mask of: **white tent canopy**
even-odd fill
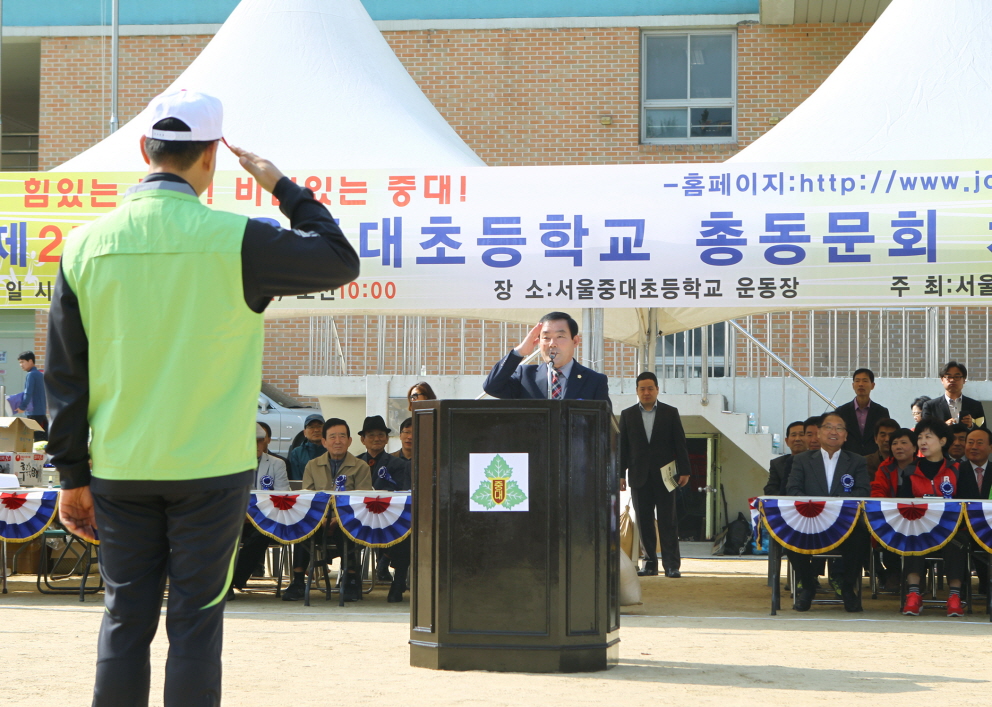
[[[225,135],[228,141],[271,159],[283,170],[360,168],[365,169],[390,168],[479,166],[483,164],[432,105],[395,56],[359,0],[242,0],[211,42],[167,90],[197,90],[220,98],[224,106]],[[146,124],[144,112],[100,143],[56,168],[55,171],[144,171],[137,144]],[[240,170],[231,152],[219,151],[218,170]]]
[[[731,159],[735,162],[829,162],[871,160],[941,160],[986,158],[992,155],[992,132],[986,126],[992,107],[992,3],[987,0],[894,0],[854,49],[818,89],[779,124]]]
[[[429,102],[390,49],[359,0],[243,0],[212,41],[170,88],[202,91],[220,97],[225,106],[225,132],[230,141],[272,158],[283,169],[458,167],[483,164]],[[988,83],[992,72],[992,3],[982,0],[895,0],[862,40],[820,88],[771,131],[731,159],[736,162],[771,162],[945,159],[982,157],[992,152],[992,134],[982,126],[992,104]],[[140,116],[97,145],[58,167],[57,171],[138,171],[144,168],[136,147],[145,121]],[[770,309],[761,307],[707,308],[666,308],[659,310],[658,328],[668,334]],[[536,309],[488,310],[346,310],[352,314],[436,315],[531,323],[545,312]],[[641,346],[648,336],[646,309],[607,309],[605,337]],[[267,313],[274,318],[345,313],[334,309],[283,309]],[[222,149],[219,170],[240,169],[230,154]]]

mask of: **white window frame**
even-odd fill
[[[737,84],[737,32],[733,28],[723,30],[647,30],[641,32],[640,55],[640,139],[642,144],[662,144],[673,145],[696,144],[736,144],[738,137]],[[647,38],[659,35],[696,36],[730,35],[732,40],[731,49],[731,97],[727,99],[715,99],[711,98],[695,99],[690,98],[682,99],[648,100],[644,97],[647,75],[647,55],[646,46]],[[729,107],[732,112],[732,129],[730,137],[649,138],[645,135],[647,128],[646,110],[652,108],[691,108],[694,107]]]

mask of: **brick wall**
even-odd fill
[[[94,145],[109,134],[110,78],[110,40],[102,37],[60,37],[41,39],[39,155],[39,169],[50,169]],[[139,113],[155,95],[162,92],[196,57],[212,37],[206,36],[127,36],[119,39],[119,70],[118,119],[121,126]]]
[[[639,32],[637,28],[414,31],[384,33],[386,39],[423,91],[463,139],[491,166],[723,161],[768,130],[771,119],[784,117],[820,84],[870,27],[861,23],[782,26],[742,25],[738,27],[738,145],[639,145]],[[40,167],[47,170],[91,146],[107,135],[110,45],[106,38],[43,38],[41,45]],[[417,374],[426,365],[426,376],[462,373],[449,333],[462,321],[427,318],[418,356],[415,342],[403,339],[404,317],[383,317],[386,334],[380,367],[376,353],[380,320],[376,317],[335,316],[351,375],[372,372]],[[169,85],[209,41],[208,36],[121,37],[119,116],[122,124],[139,112],[150,99]],[[267,322],[263,379],[295,395],[298,375],[310,371],[310,323],[308,319]],[[466,320],[466,359],[464,374],[481,374],[524,335],[524,326]],[[791,340],[796,369],[808,373],[810,352],[797,330],[789,340],[788,315],[772,315],[773,348],[787,350]],[[610,376],[633,375],[635,349],[615,342],[606,342],[606,371]],[[809,313],[793,314],[793,325],[811,326]],[[36,327],[36,351],[44,351],[44,328]],[[598,122],[601,115],[612,115],[613,124],[605,127]]]

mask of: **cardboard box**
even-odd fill
[[[43,470],[46,454],[30,452],[0,452],[0,473],[17,475],[21,487],[32,487],[47,486],[47,477],[50,473],[54,477],[57,473],[55,469]]]
[[[0,417],[0,449],[18,452],[32,452],[34,443],[34,433],[43,431],[40,425],[36,422],[27,418],[17,417]]]

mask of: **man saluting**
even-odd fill
[[[609,400],[608,376],[581,365],[574,360],[575,349],[581,341],[578,331],[578,325],[571,316],[563,312],[552,312],[547,314],[532,328],[523,341],[493,367],[484,385],[484,391],[495,398],[514,399],[548,399],[549,380],[553,399]],[[521,365],[522,360],[533,353],[535,348],[539,349],[542,364]],[[549,376],[549,362],[553,366]]]

